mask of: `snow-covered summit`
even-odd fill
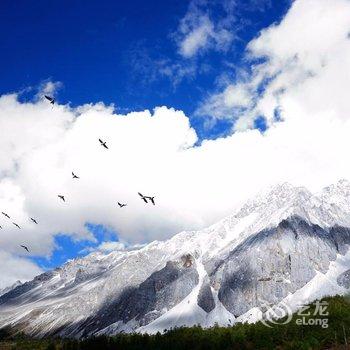
[[[260,227],[255,227],[256,230],[274,226],[283,220],[293,215],[300,216],[308,222],[323,227],[329,227],[336,224],[346,226],[350,224],[348,212],[350,208],[350,183],[345,180],[341,180],[334,185],[325,188],[319,193],[312,193],[304,187],[295,187],[288,183],[281,184],[273,187],[268,191],[255,197],[247,202],[234,216],[239,217],[244,217],[253,213],[257,213],[259,217]]]

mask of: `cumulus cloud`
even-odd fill
[[[252,126],[256,118],[262,115],[267,119],[268,124],[272,124],[275,120],[277,109],[288,113],[286,104],[291,98],[305,108],[309,116],[323,111],[331,111],[339,115],[346,115],[348,107],[346,92],[349,76],[349,63],[350,43],[348,34],[350,30],[350,3],[345,0],[296,0],[281,22],[262,31],[259,36],[248,45],[246,59],[252,62],[264,62],[255,64],[250,75],[231,83],[226,86],[224,92],[220,91],[211,95],[198,109],[197,113],[217,118],[236,119],[235,128],[241,130]],[[235,99],[235,105],[242,105],[244,108],[238,112],[232,105],[232,99]],[[250,99],[251,103],[247,104],[246,100]]]
[[[165,107],[122,115],[102,103],[71,108],[67,105],[56,105],[53,109],[46,101],[20,102],[16,94],[0,96],[0,211],[6,211],[23,228],[19,231],[5,217],[1,217],[0,266],[10,256],[23,262],[19,244],[29,245],[33,255],[49,256],[54,248],[54,234],[65,233],[77,239],[92,239],[92,233],[86,230],[85,222],[105,225],[114,229],[121,241],[127,245],[166,238],[183,229],[196,229],[211,224],[228,214],[243,201],[263,188],[277,182],[287,181],[316,190],[341,178],[350,178],[350,165],[346,161],[350,147],[350,110],[347,95],[347,83],[350,78],[350,43],[348,36],[350,25],[350,3],[344,0],[297,0],[281,23],[266,30],[248,46],[251,57],[265,57],[265,61],[256,66],[250,79],[225,90],[223,96],[230,108],[246,109],[236,123],[236,132],[230,136],[197,144],[197,135],[184,112]],[[259,114],[265,117],[270,127],[263,133],[248,128]],[[156,196],[156,206],[146,204],[138,197],[137,192]],[[262,84],[266,84],[263,94],[257,96],[255,90]],[[99,145],[98,138],[105,140],[109,146],[109,151]],[[122,211],[117,205],[118,200],[129,204]],[[77,182],[71,179],[72,170],[81,177]],[[66,196],[66,204],[57,199],[58,193]],[[282,120],[276,121],[276,108],[279,108]],[[254,105],[248,100],[249,90],[254,96]],[[30,223],[29,217],[35,217],[40,225]],[[238,91],[241,98],[237,100],[233,95]],[[27,270],[34,274],[36,267]]]

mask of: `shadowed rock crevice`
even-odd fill
[[[209,278],[205,279],[200,289],[197,299],[197,303],[202,309],[208,313],[214,309],[215,307],[215,303],[210,286],[209,282]]]

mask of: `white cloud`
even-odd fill
[[[215,21],[209,18],[207,3],[202,1],[195,0],[190,2],[188,10],[185,16],[181,19],[177,35],[177,40],[179,47],[179,52],[183,57],[188,58],[192,57],[201,52],[209,49],[213,49],[217,51],[226,51],[231,44],[235,36],[232,30],[228,30],[232,23],[232,17],[230,13],[230,8],[233,7],[225,3],[222,3],[222,10],[227,13],[225,16]]]
[[[39,268],[33,263],[24,258],[12,255],[4,251],[0,250],[0,289],[8,286],[13,284],[19,279],[22,283],[32,279],[34,277],[43,271]]]
[[[126,249],[126,245],[120,242],[110,241],[105,241],[107,242],[103,242],[95,249],[103,252],[107,252],[124,250]]]
[[[239,79],[226,87],[224,92],[215,93],[199,107],[198,113],[218,118],[239,119],[235,126],[237,130],[251,127],[255,118],[260,115],[264,115],[270,124],[275,121],[274,114],[275,110],[278,106],[282,111],[286,110],[284,103],[291,98],[305,108],[305,112],[310,116],[314,113],[330,111],[343,116],[347,114],[348,108],[346,91],[349,78],[349,72],[350,42],[348,36],[350,29],[350,3],[346,0],[296,0],[281,23],[270,27],[262,31],[258,38],[249,43],[247,50],[247,59],[265,59],[264,63],[256,65],[250,78]],[[242,89],[249,93],[251,102],[247,109],[239,114],[230,106],[230,100],[226,93],[246,105],[247,96],[239,93]],[[258,90],[262,84],[267,84],[264,94],[258,98]]]
[[[211,21],[210,21],[208,17],[203,17],[200,25],[196,27],[186,35],[180,45],[180,51],[182,55],[186,57],[190,57],[194,55],[200,49],[206,46],[209,39],[213,32],[213,25]]]
[[[128,244],[127,242],[113,241],[102,241],[98,246],[94,247],[89,247],[84,249],[79,252],[83,254],[94,252],[108,253],[114,251],[125,251],[138,250],[145,246],[148,243],[138,244],[140,243],[134,244]]]
[[[186,13],[180,21],[175,37],[177,42],[180,55],[185,58],[191,58],[206,51],[212,50],[225,53],[231,48],[234,41],[238,39],[241,33],[246,32],[251,23],[246,18],[246,12],[253,13],[259,11],[263,11],[271,7],[271,0],[246,0],[242,2],[234,0],[214,0],[210,1],[204,0],[191,0]]]
[[[196,112],[196,114],[209,116],[212,118],[221,119],[230,118],[234,115],[240,115],[242,111],[252,106],[252,94],[247,85],[243,84],[239,84],[233,85],[229,84],[224,90],[224,91],[217,94],[212,95],[200,106]]]
[[[57,90],[59,90],[63,86],[62,82],[53,82],[49,80],[47,81],[45,81],[41,84],[37,98],[42,98],[44,95],[53,96],[56,94]]]
[[[283,21],[264,32],[248,46],[252,56],[265,55],[268,61],[256,67],[251,79],[224,91],[224,102],[233,108],[248,106],[248,112],[236,122],[236,128],[243,130],[228,137],[206,142],[196,147],[197,136],[183,112],[164,107],[156,108],[153,113],[146,111],[120,115],[113,112],[113,108],[103,104],[85,105],[73,110],[68,106],[57,105],[53,108],[45,101],[20,103],[15,95],[0,96],[0,211],[5,211],[23,227],[17,230],[5,217],[0,217],[0,247],[15,258],[22,253],[18,245],[24,243],[30,247],[33,255],[49,255],[54,247],[53,236],[60,231],[79,237],[92,238],[83,225],[87,222],[100,223],[116,230],[120,239],[128,244],[139,243],[168,237],[182,229],[196,229],[210,224],[230,213],[235,206],[264,187],[277,182],[287,181],[316,190],[341,178],[350,178],[350,164],[347,160],[350,147],[350,110],[347,93],[347,85],[350,78],[350,42],[347,36],[350,26],[350,2],[343,0],[297,0]],[[272,77],[264,95],[257,99],[257,103],[251,108],[247,95],[267,77]],[[258,114],[264,114],[271,127],[263,134],[255,130],[245,130]],[[156,206],[143,204],[136,192],[156,196]],[[279,105],[284,122],[274,122],[274,110]],[[99,145],[98,138],[105,140],[109,146],[109,151]],[[59,201],[56,194],[66,194],[67,203]],[[128,207],[120,209],[116,201],[128,202]],[[71,170],[81,177],[76,182],[71,179]],[[31,224],[29,217],[36,217],[40,225]],[[239,99],[233,96],[238,91]],[[2,254],[0,261],[6,260]]]

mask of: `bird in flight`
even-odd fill
[[[14,226],[15,226],[20,229],[21,228],[17,223],[13,222],[12,222]]]
[[[0,224],[0,229],[2,229],[2,226]]]
[[[44,96],[50,103],[50,104],[54,105],[55,101],[55,99],[54,98],[50,96],[44,95]]]
[[[146,203],[148,203],[147,198],[149,197],[142,195],[139,191],[138,193],[142,200]]]
[[[24,249],[29,253],[29,249],[25,246],[23,245],[19,245]]]
[[[59,195],[57,196],[65,202],[65,197],[63,195]]]
[[[75,175],[73,171],[72,174],[73,179],[79,179],[80,177],[79,178],[76,174]]]
[[[38,224],[38,223],[34,218],[30,218],[33,223]]]
[[[126,206],[127,206],[127,204],[123,204],[119,202],[118,203],[119,207],[122,208]]]
[[[147,196],[146,198],[150,200],[153,205],[155,205],[154,197],[155,199],[154,195],[153,197]]]
[[[100,144],[105,148],[108,149],[108,146],[106,144],[106,142],[105,142],[100,139],[99,140]]]
[[[6,217],[10,219],[10,217],[7,213],[3,212],[1,213]]]

